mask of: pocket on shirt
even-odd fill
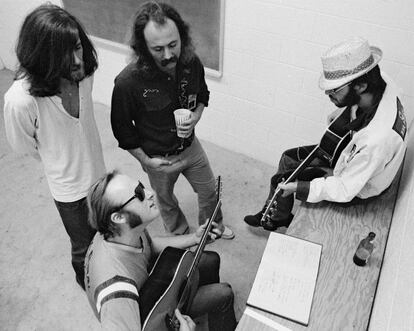
[[[171,100],[169,96],[167,95],[155,95],[157,96],[153,96],[145,98],[144,99],[144,103],[146,111],[150,112],[157,111],[161,111],[168,108],[171,104]]]

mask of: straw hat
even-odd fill
[[[319,87],[323,90],[327,90],[334,89],[343,85],[366,73],[376,66],[382,57],[382,52],[379,48],[369,45],[366,39],[358,37],[354,37],[330,48],[321,56],[323,71],[319,80]]]

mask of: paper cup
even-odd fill
[[[182,108],[174,111],[175,123],[176,123],[177,131],[177,136],[181,138],[186,138],[190,136],[191,134],[191,132],[187,134],[186,135],[180,132],[180,130],[179,130],[182,123],[187,120],[191,117],[191,111],[187,109]]]

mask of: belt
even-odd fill
[[[171,156],[178,155],[183,152],[186,148],[182,148],[182,149],[179,148],[173,151],[163,154],[160,156],[166,157]]]
[[[191,134],[193,135],[185,139],[184,140],[181,146],[174,150],[170,152],[167,152],[163,154],[160,155],[166,157],[171,156],[178,155],[180,154],[189,147],[191,146],[194,139],[194,134]]]

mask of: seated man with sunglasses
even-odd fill
[[[276,174],[272,177],[268,199],[272,198],[277,187],[283,190],[283,194],[276,198],[277,205],[267,218],[262,221],[262,216],[267,208],[267,203],[257,214],[245,216],[244,221],[251,226],[260,226],[267,230],[273,231],[282,226],[289,226],[293,216],[291,212],[294,201],[292,193],[296,193],[296,198],[300,200],[315,203],[323,200],[337,202],[349,202],[355,197],[363,199],[379,195],[391,184],[399,169],[405,155],[407,126],[403,108],[398,95],[398,90],[392,81],[380,70],[378,63],[382,56],[382,51],[376,47],[370,47],[367,41],[361,38],[352,38],[330,48],[322,57],[323,73],[320,78],[319,85],[333,104],[339,108],[328,117],[329,123],[341,114],[349,121],[345,128],[350,132],[351,140],[344,148],[335,164],[331,164],[321,156],[314,159],[308,168],[298,177],[299,181],[282,184],[285,179],[296,169],[316,146],[304,146],[287,150],[282,154]],[[330,172],[328,177],[321,167]]]
[[[93,311],[105,330],[141,330],[141,321],[139,305],[139,292],[146,280],[157,255],[167,246],[187,248],[198,244],[204,231],[204,225],[200,226],[194,234],[151,237],[146,229],[147,225],[159,217],[160,213],[154,201],[153,192],[147,189],[140,183],[115,171],[107,174],[92,186],[87,197],[89,212],[89,222],[98,232],[95,236],[87,253],[85,263],[85,280],[86,292]],[[189,313],[193,318],[208,313],[209,330],[234,330],[236,325],[233,305],[234,295],[229,284],[219,282],[220,256],[214,252],[204,252],[199,263],[200,283]],[[180,330],[193,330],[194,326],[190,318],[175,311],[180,323]],[[210,233],[211,240],[216,239],[220,231],[216,228],[217,224],[213,223],[214,227]]]

